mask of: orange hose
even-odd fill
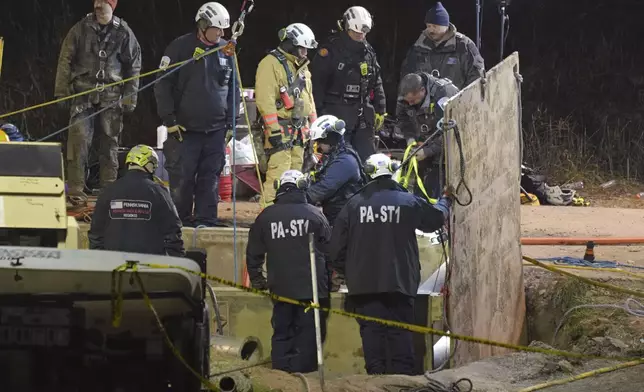
[[[644,237],[565,237],[525,237],[521,239],[521,245],[585,245],[590,241],[594,242],[595,245],[621,245],[644,244]]]

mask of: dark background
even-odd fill
[[[642,130],[644,107],[644,52],[641,41],[644,29],[640,16],[644,8],[638,0],[595,1],[589,0],[513,0],[507,9],[511,22],[505,52],[519,51],[523,77],[524,129],[527,163],[549,170],[563,166],[577,170],[595,169],[634,177],[644,173]],[[253,85],[256,65],[266,52],[277,44],[277,30],[293,22],[305,22],[315,31],[318,41],[322,41],[346,8],[352,5],[363,5],[373,13],[375,25],[368,38],[377,51],[383,71],[390,112],[393,112],[399,68],[407,49],[413,44],[424,26],[424,14],[434,1],[412,0],[331,1],[319,2],[300,0],[257,0],[255,9],[247,19],[247,28],[238,45],[244,87]],[[0,7],[0,35],[6,39],[5,56],[0,84],[0,113],[5,113],[52,99],[58,53],[62,40],[72,25],[92,10],[92,0],[2,0]],[[157,68],[164,49],[171,40],[193,29],[195,12],[204,0],[120,0],[115,13],[130,24],[143,49],[143,72]],[[123,142],[127,147],[138,142],[155,144],[155,130],[158,124],[152,88],[141,93],[136,113],[126,117]],[[6,118],[34,137],[42,137],[67,125],[68,115],[53,106]],[[488,70],[499,61],[500,17],[497,0],[483,0],[483,53]],[[445,0],[444,4],[458,30],[476,40],[476,0]],[[242,1],[222,0],[234,21],[239,14]],[[140,85],[150,82],[152,78],[144,78]]]

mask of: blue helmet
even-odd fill
[[[0,126],[0,128],[8,137],[10,141],[15,142],[21,142],[25,141],[25,140],[23,136],[15,125],[8,123]]]

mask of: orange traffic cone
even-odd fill
[[[588,241],[584,256],[584,260],[592,262],[595,261],[594,250],[594,242],[592,241]]]

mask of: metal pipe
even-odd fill
[[[319,311],[319,305],[317,275],[316,257],[314,241],[314,234],[309,232],[309,242],[310,262],[312,285],[312,289],[314,305],[318,305],[314,309],[314,318],[316,335],[317,355],[318,369],[320,380],[321,390],[325,391],[324,371],[323,364],[323,351],[321,337],[321,327]]]
[[[233,337],[218,335],[214,335],[211,340],[211,345],[215,355],[219,354],[232,356],[243,360],[252,361],[250,362],[261,360],[263,355],[263,351],[261,343],[258,338],[251,336],[247,337],[244,339],[238,339]]]
[[[521,239],[521,245],[585,245],[591,241],[596,245],[621,245],[644,244],[644,237],[576,237],[525,237]]]
[[[234,378],[230,377],[226,376],[228,377],[223,377],[219,382],[219,387],[221,391],[222,392],[237,392],[237,386],[235,381]]]

